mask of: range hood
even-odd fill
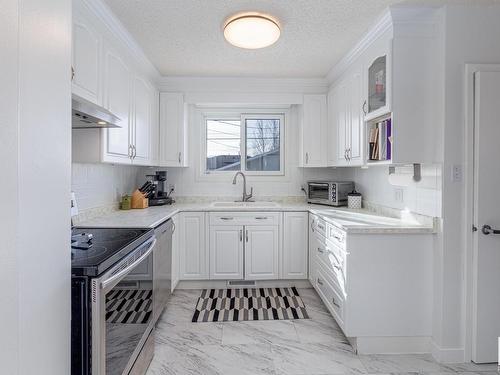
[[[72,128],[75,129],[102,128],[120,128],[119,123],[121,120],[116,116],[107,110],[76,95],[72,95]]]

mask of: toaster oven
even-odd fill
[[[308,181],[307,199],[308,203],[320,204],[334,206],[347,206],[348,194],[354,190],[354,182],[350,181],[343,181],[339,182],[329,181]]]

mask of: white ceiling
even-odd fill
[[[178,76],[286,77],[324,77],[332,67],[364,33],[388,5],[405,2],[407,0],[104,0],[141,46],[150,60],[163,75]],[[225,41],[221,30],[223,21],[229,16],[240,11],[259,11],[271,14],[278,18],[282,26],[282,36],[275,45],[259,50],[245,50],[232,46]],[[411,3],[440,4],[447,0],[412,0]],[[468,0],[448,0],[447,2],[466,2]],[[481,0],[469,0],[476,3]]]

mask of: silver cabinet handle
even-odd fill
[[[226,221],[235,219],[232,217],[220,217],[221,220],[225,220]]]
[[[256,220],[265,220],[269,218],[266,217],[255,217]]]
[[[482,229],[482,233],[485,235],[494,234],[500,234],[500,230],[496,229],[491,229],[493,228],[489,225],[483,225]]]
[[[178,154],[178,159],[179,165],[181,162],[181,157],[182,153],[180,151]]]
[[[325,230],[325,227],[320,224],[319,224],[316,226],[322,230]]]
[[[315,225],[315,220],[312,220],[311,223],[311,228],[312,232],[315,232],[314,223]]]
[[[248,230],[246,230],[246,242],[248,243],[249,238],[248,234]]]
[[[240,238],[240,242],[244,241],[243,240],[243,231],[241,228],[239,231]]]
[[[347,154],[348,156],[348,160],[351,161],[352,157],[351,156],[351,148],[348,148],[348,154]]]
[[[172,234],[175,232],[176,228],[175,222],[172,222]]]
[[[319,247],[318,246],[317,251],[320,253],[324,253],[324,250]]]
[[[337,308],[341,308],[341,306],[336,302],[335,298],[332,298],[332,301],[333,305],[337,307]]]
[[[347,162],[347,149],[345,149],[344,154],[344,158]]]
[[[319,286],[320,284],[322,287],[323,283],[322,280],[319,278],[317,278],[317,282]]]
[[[307,165],[309,161],[309,156],[307,151],[306,153],[305,155],[306,163]]]
[[[128,151],[128,157],[131,158],[132,158],[133,154],[132,150],[132,146],[133,145],[129,144]]]
[[[365,100],[362,106],[363,113],[366,115],[367,113],[367,108],[366,110],[367,102],[366,100]]]
[[[137,155],[137,150],[135,145],[133,145],[134,154],[133,158],[135,159]]]

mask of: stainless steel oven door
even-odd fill
[[[92,279],[92,362],[91,366],[93,375],[121,375],[128,374],[141,350],[149,334],[153,328],[153,252],[157,239],[152,237],[133,251],[99,278]]]

